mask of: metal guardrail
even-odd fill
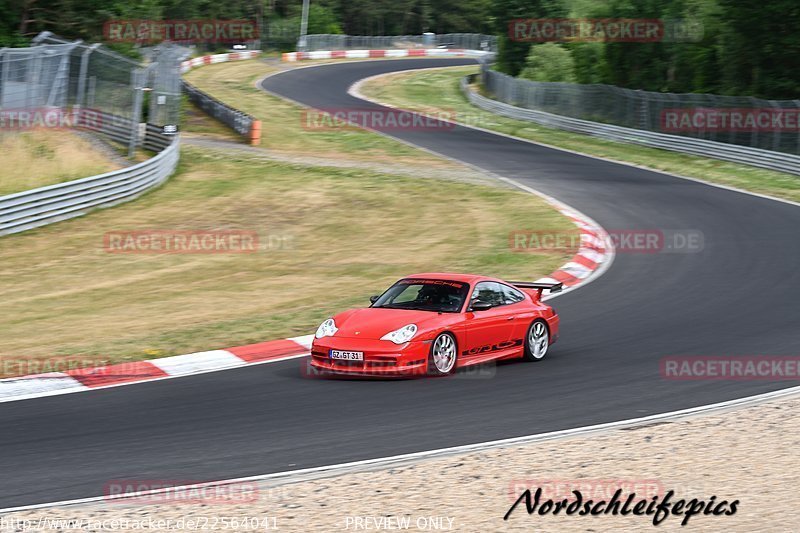
[[[480,74],[474,74],[461,79],[461,90],[472,104],[480,108],[506,117],[534,122],[541,125],[616,141],[718,159],[783,172],[800,175],[800,156],[738,145],[648,131],[583,120],[515,106],[482,96],[468,87]]]
[[[261,137],[261,122],[251,115],[238,110],[230,106],[197,88],[184,80],[181,80],[183,93],[187,95],[191,102],[199,107],[210,116],[218,120],[249,140],[252,145],[259,145]],[[234,61],[253,59],[258,57],[261,51],[246,51],[211,55],[199,57],[181,62],[181,72],[185,73],[194,68],[206,65]]]
[[[258,140],[260,139],[261,123],[252,116],[236,109],[213,97],[187,82],[183,80],[183,91],[188,97],[190,101],[203,110],[207,114],[231,128],[239,134],[247,138],[254,144],[258,144]]]
[[[0,236],[20,232],[82,215],[93,209],[107,207],[132,200],[164,182],[175,171],[179,158],[179,138],[176,136],[168,140],[156,131],[148,131],[145,137],[144,146],[150,145],[154,149],[167,143],[165,148],[155,156],[138,164],[108,173],[44,187],[0,197]]]

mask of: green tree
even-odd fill
[[[487,33],[492,30],[489,19],[491,0],[438,0],[431,2],[426,12],[425,28],[422,30],[438,33]]]
[[[794,0],[772,0],[768,2],[752,0],[720,0],[724,25],[722,32],[720,63],[725,91],[734,94],[749,94],[773,98],[797,98],[800,91],[800,40],[797,36],[797,29],[800,25],[800,5]]]
[[[509,23],[514,19],[537,18],[562,18],[567,16],[569,10],[564,0],[493,0],[491,11],[495,33],[498,37],[497,69],[508,74],[516,76],[524,67],[531,43],[513,40],[509,33]]]
[[[596,42],[588,43],[575,43],[566,45],[571,54],[574,61],[576,82],[583,84],[597,84],[605,82],[605,73],[606,71],[604,49],[604,43]]]
[[[575,62],[570,51],[561,45],[554,43],[546,43],[532,46],[526,61],[526,65],[519,77],[535,81],[573,83],[576,81]]]

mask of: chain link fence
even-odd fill
[[[130,153],[145,140],[138,124],[145,122],[161,126],[179,123],[181,95],[180,62],[188,55],[188,49],[168,44],[159,46],[146,65],[98,45],[66,41],[48,32],[44,32],[33,39],[30,48],[0,48],[0,111],[5,119],[13,114],[13,118],[35,116],[36,112],[60,110],[62,115],[75,117],[71,125],[93,130],[105,134],[114,140],[130,144]],[[3,123],[8,127],[25,127],[19,121],[14,125]]]
[[[96,45],[65,41],[45,31],[36,37],[29,48],[0,49],[0,129],[18,130],[33,127],[74,127],[99,133],[110,139],[127,145],[129,156],[134,156],[139,146],[158,154],[137,164],[103,174],[42,187],[0,197],[0,236],[20,232],[82,215],[92,210],[132,200],[164,182],[175,171],[179,158],[179,136],[166,134],[164,126],[178,123],[181,98],[180,63],[188,50],[172,45],[161,45],[145,65]]]
[[[328,50],[373,49],[416,48],[451,48],[490,51],[495,51],[497,46],[497,37],[489,35],[464,33],[440,34],[430,34],[419,35],[387,36],[357,36],[330,34],[314,34],[306,36],[306,45],[304,49],[298,44],[298,50],[311,51]]]
[[[800,154],[800,100],[766,100],[750,97],[725,96],[708,94],[684,94],[649,92],[598,84],[586,85],[549,82],[538,82],[512,77],[493,70],[486,61],[481,68],[481,78],[484,89],[495,99],[514,106],[568,117],[640,130],[677,135],[786,153]]]

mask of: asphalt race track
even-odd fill
[[[630,418],[712,403],[796,385],[788,381],[668,381],[659,376],[659,358],[672,355],[800,355],[799,315],[800,207],[459,127],[447,132],[397,131],[391,135],[527,184],[582,211],[608,229],[676,229],[701,231],[706,245],[701,253],[618,254],[611,269],[591,284],[553,301],[562,318],[562,336],[543,364],[500,364],[494,376],[484,379],[465,374],[451,378],[405,381],[312,380],[301,376],[302,359],[103,390],[0,404],[0,508],[101,495],[106,482],[123,479],[211,480],[283,471],[543,432]],[[464,64],[470,61],[451,58],[342,63],[288,71],[264,80],[264,88],[312,106],[366,108],[374,106],[347,95],[347,88],[358,79],[394,70]]]

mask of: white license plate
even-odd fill
[[[350,351],[330,350],[330,358],[333,359],[352,361],[363,361],[364,356],[363,352]]]

